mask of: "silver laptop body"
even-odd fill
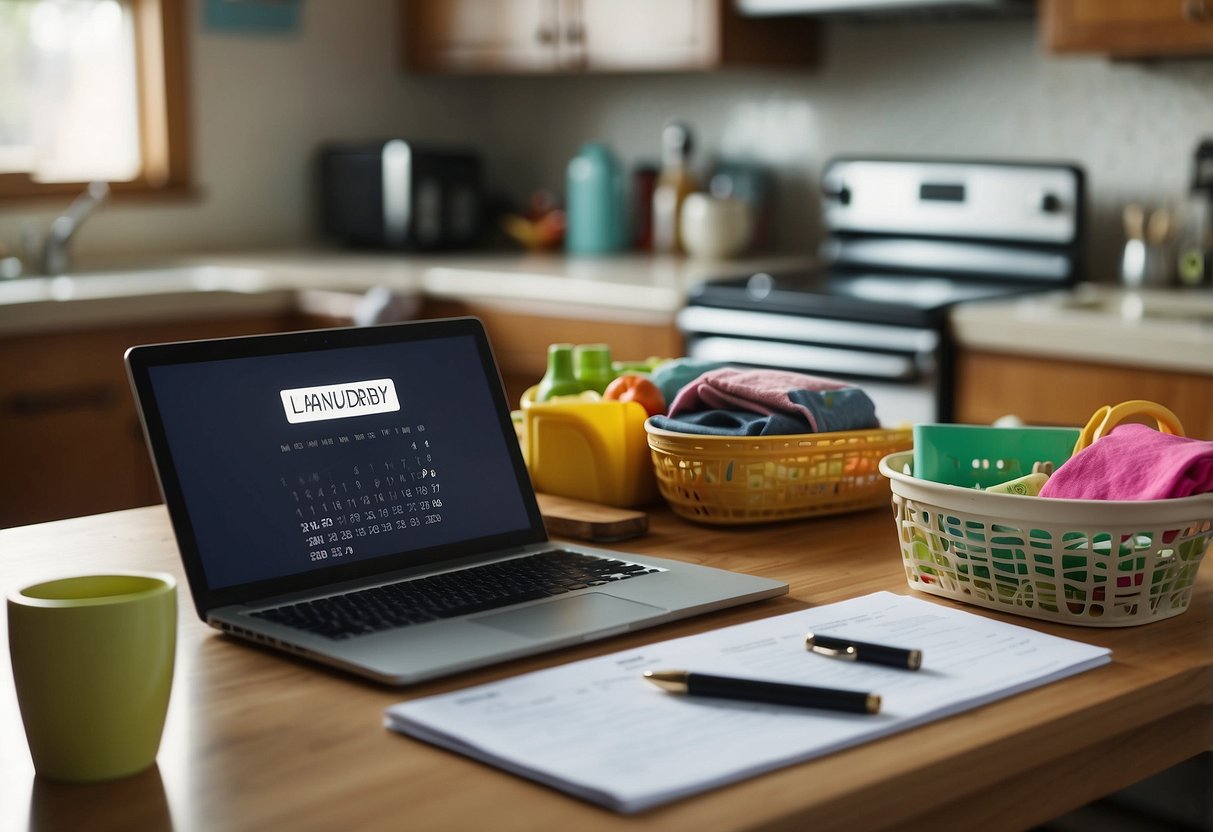
[[[391,684],[415,682],[787,593],[783,582],[674,561],[548,541],[515,434],[498,372],[482,325],[473,317],[403,324],[140,346],[126,352],[128,370],[198,615],[226,633]],[[362,608],[348,614],[351,604],[469,578],[485,592],[495,592],[497,566],[555,549],[595,557],[593,580],[567,580],[542,597],[399,626],[378,620],[355,632]]]

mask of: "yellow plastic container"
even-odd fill
[[[540,492],[619,507],[634,506],[656,501],[658,493],[644,425],[647,415],[639,403],[612,401],[593,402],[573,401],[523,403],[522,445],[533,485]]]

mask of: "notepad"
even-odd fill
[[[391,729],[486,762],[619,812],[631,813],[898,732],[1108,663],[1110,650],[1048,635],[915,598],[880,592],[850,600],[609,654],[446,694],[399,703],[385,710],[385,724]],[[850,714],[754,703],[669,695],[643,680],[643,670],[667,668],[880,693],[884,704],[878,715]],[[923,665],[919,672],[829,659],[805,651],[804,636],[807,631],[923,650]]]

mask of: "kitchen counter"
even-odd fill
[[[148,263],[125,263],[54,278],[26,278],[0,282],[0,335],[106,326],[207,316],[271,314],[301,309],[347,317],[367,290],[380,286],[400,296],[490,302],[500,308],[556,317],[671,324],[695,282],[766,269],[802,269],[813,262],[806,256],[781,255],[730,261],[705,261],[681,257],[628,254],[610,257],[572,258],[557,253],[409,254],[323,250],[293,250],[191,255]],[[1117,287],[1085,284],[1073,291],[958,305],[951,314],[956,341],[964,349],[1213,374],[1213,291],[1126,291]]]
[[[955,339],[965,349],[1207,374],[1213,375],[1213,290],[1134,291],[1085,283],[1072,292],[1050,293],[1007,300],[964,304],[953,309],[951,317]]]
[[[25,278],[0,283],[0,335],[96,325],[100,326],[187,316],[273,312],[331,301],[348,310],[350,298],[382,286],[395,294],[440,299],[494,301],[501,305],[522,307],[534,314],[565,314],[571,318],[590,309],[596,317],[669,323],[684,304],[690,287],[699,281],[769,268],[798,268],[809,262],[806,257],[784,256],[731,261],[707,261],[671,256],[622,255],[613,257],[571,258],[556,254],[413,255],[299,250],[186,256],[149,264],[126,264],[50,278]],[[334,295],[345,295],[344,305]]]

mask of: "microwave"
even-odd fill
[[[481,232],[484,203],[481,160],[475,152],[421,146],[398,138],[385,141],[327,145],[319,153],[319,205],[322,230],[328,237],[348,246],[411,250],[434,250],[470,247],[477,242]]]

